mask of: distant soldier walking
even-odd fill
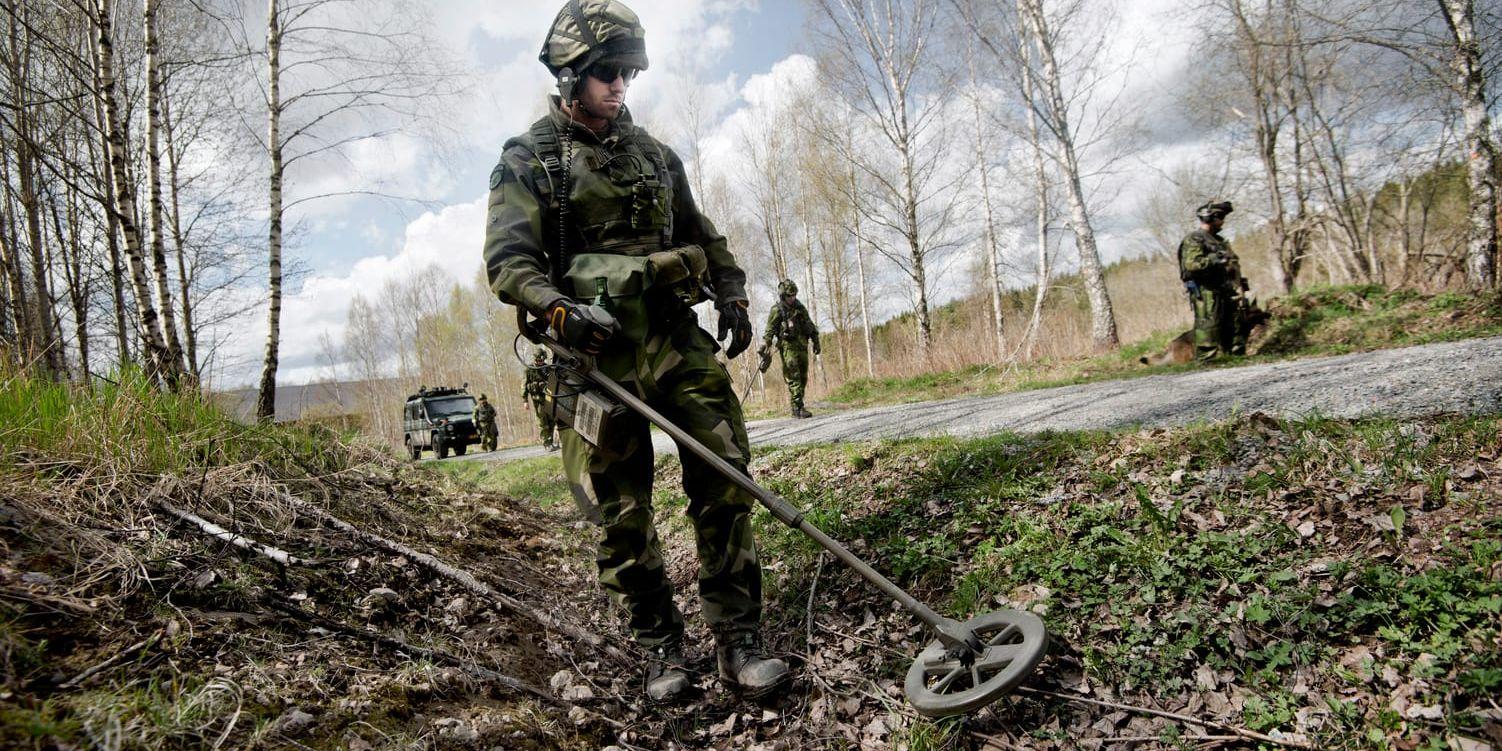
[[[539,346],[535,351],[532,366],[526,370],[524,387],[522,395],[523,400],[531,403],[537,415],[539,432],[544,448],[549,451],[558,449],[553,436],[556,428],[552,407],[547,400],[547,374],[543,367],[546,363],[547,351]]]
[[[1186,236],[1179,246],[1178,257],[1181,276],[1193,308],[1196,360],[1208,363],[1223,354],[1244,355],[1246,351],[1246,332],[1240,324],[1241,310],[1248,285],[1240,270],[1239,260],[1227,240],[1220,235],[1226,216],[1233,211],[1231,202],[1208,202],[1197,209],[1200,228]]]
[[[819,333],[806,308],[797,298],[798,288],[794,281],[785,278],[778,286],[779,302],[771,308],[766,326],[761,351],[765,360],[771,350],[774,340],[778,341],[784,376],[790,395],[791,413],[794,418],[808,418],[813,416],[804,406],[804,395],[807,381],[810,343],[814,356],[821,353]]]
[[[482,450],[492,452],[496,450],[498,443],[497,411],[488,400],[487,396],[482,393],[479,397],[473,415],[474,422],[481,437]]]

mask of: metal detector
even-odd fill
[[[937,636],[916,658],[906,674],[904,690],[909,702],[922,715],[933,718],[966,713],[986,706],[1015,688],[1039,665],[1047,649],[1048,636],[1040,617],[1018,610],[997,610],[960,622],[937,614],[806,520],[802,511],[781,497],[764,488],[702,444],[615,381],[594,368],[592,359],[578,354],[528,324],[521,329],[526,337],[551,349],[568,366],[673,438],[681,448],[687,449],[757,499],[776,519],[808,536],[926,624]]]

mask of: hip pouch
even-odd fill
[[[576,300],[594,303],[605,308],[619,321],[623,335],[638,344],[644,343],[648,335],[652,309],[668,298],[674,298],[690,305],[699,301],[699,289],[705,267],[704,252],[699,246],[689,245],[640,255],[612,253],[580,253],[572,256],[565,278],[565,292]]]

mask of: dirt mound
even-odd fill
[[[559,520],[507,497],[461,491],[391,459],[322,436],[327,465],[289,472],[308,456],[274,462],[204,463],[194,475],[129,473],[85,458],[17,452],[6,457],[0,493],[0,612],[1,746],[45,748],[347,747],[360,748],[546,746],[586,740],[609,723],[571,701],[588,693],[550,688],[552,675],[572,665],[596,674],[630,674],[628,659],[604,621],[590,576],[556,537]]]

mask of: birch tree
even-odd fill
[[[113,0],[94,0],[93,6],[97,45],[95,52],[105,129],[108,135],[110,168],[114,199],[106,210],[113,209],[125,244],[126,255],[137,312],[138,324],[147,358],[149,373],[175,389],[182,375],[171,355],[162,328],[162,322],[154,305],[147,277],[147,267],[137,216],[133,186],[127,163],[128,150],[117,94],[114,60],[113,17]]]
[[[287,212],[301,204],[335,195],[361,195],[412,200],[365,187],[286,199],[284,191],[291,168],[306,160],[335,159],[350,145],[399,133],[420,123],[436,124],[432,109],[454,91],[446,60],[422,30],[428,26],[420,5],[375,9],[353,0],[268,0],[264,39],[264,108],[267,132],[261,144],[267,159],[267,259],[268,279],[267,336],[258,388],[256,415],[263,420],[273,419],[281,334],[284,234]]]
[[[911,281],[919,351],[925,359],[931,354],[933,335],[929,299],[932,256],[949,247],[946,241],[956,200],[952,178],[943,172],[944,135],[941,124],[953,80],[934,61],[939,52],[937,0],[877,4],[848,0],[813,0],[821,21],[821,36],[826,39],[829,61],[822,69],[834,89],[849,98],[855,127],[864,141],[847,155],[875,186],[870,201],[863,202],[867,221],[897,237],[897,248],[878,247]]]
[[[1056,147],[1055,158],[1062,170],[1062,180],[1070,210],[1070,223],[1079,257],[1081,275],[1090,304],[1092,317],[1092,338],[1098,350],[1118,347],[1119,341],[1114,314],[1108,292],[1082,177],[1083,170],[1076,141],[1077,132],[1071,124],[1070,99],[1058,60],[1060,41],[1059,26],[1070,22],[1079,6],[1075,6],[1061,19],[1050,19],[1044,9],[1043,0],[1017,0],[1017,8],[1030,39],[1031,49],[1040,65],[1036,74],[1042,107],[1034,107]]]

